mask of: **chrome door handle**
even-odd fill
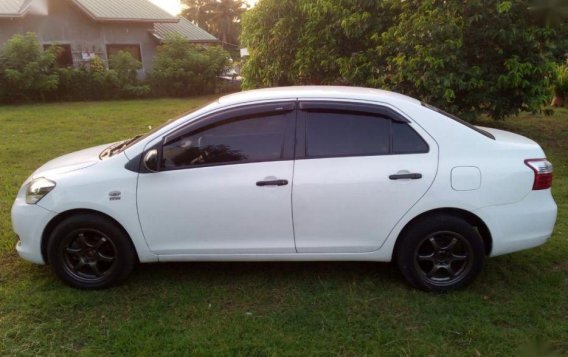
[[[420,179],[422,178],[422,174],[418,173],[411,173],[407,174],[400,174],[390,175],[389,178],[391,180],[397,180],[408,179],[415,180]]]
[[[288,185],[288,181],[286,180],[271,180],[267,181],[259,181],[255,184],[260,187],[269,186],[284,186]]]

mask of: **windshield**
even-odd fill
[[[154,128],[153,129],[150,125],[150,129],[147,133],[138,135],[132,138],[118,142],[114,144],[103,150],[99,156],[101,160],[111,157],[120,153],[132,146],[143,140],[149,136],[157,132],[168,125],[177,120],[185,117],[201,109],[206,107],[212,103],[208,103],[208,104],[198,107],[187,112],[174,118],[168,120],[162,124]]]

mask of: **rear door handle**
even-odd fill
[[[420,179],[422,178],[422,174],[418,173],[411,173],[407,174],[400,174],[390,175],[389,178],[391,180],[397,180],[408,179],[415,180]]]
[[[267,181],[259,181],[255,184],[260,187],[269,186],[284,186],[288,185],[288,180],[271,180]]]

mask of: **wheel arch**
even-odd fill
[[[442,214],[454,216],[463,219],[474,227],[479,233],[483,241],[486,257],[491,254],[493,243],[493,239],[490,231],[486,223],[478,216],[466,210],[457,208],[447,207],[445,208],[439,208],[424,212],[410,220],[401,231],[398,236],[392,254],[392,260],[394,261],[397,257],[400,244],[405,233],[414,223],[420,220],[427,219],[430,217]]]
[[[46,226],[43,232],[41,240],[41,253],[44,260],[46,264],[49,264],[47,250],[48,242],[52,232],[57,226],[59,224],[68,218],[76,215],[85,214],[97,215],[98,216],[109,220],[115,224],[118,228],[122,230],[124,234],[128,237],[133,248],[136,253],[136,258],[138,262],[139,260],[138,252],[135,245],[130,235],[127,231],[122,224],[112,217],[106,214],[96,210],[88,209],[73,209],[58,214],[58,215],[51,219],[51,220]]]

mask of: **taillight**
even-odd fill
[[[525,160],[525,164],[534,171],[535,175],[533,187],[533,190],[542,190],[550,188],[552,184],[553,176],[553,166],[548,160],[544,159],[529,159]]]

